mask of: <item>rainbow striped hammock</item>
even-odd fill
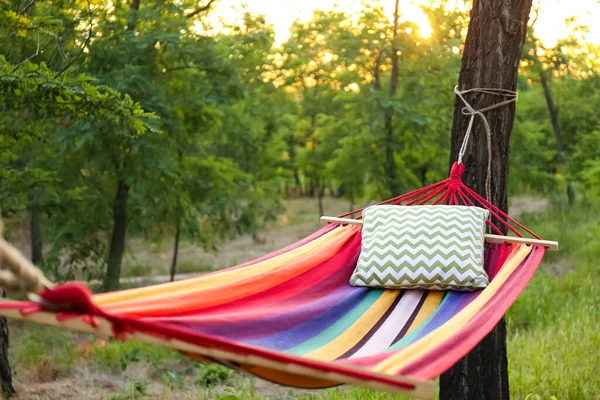
[[[420,397],[432,397],[434,390],[429,380],[443,373],[474,347],[496,324],[528,283],[543,258],[544,246],[498,243],[487,246],[484,263],[492,281],[486,289],[472,293],[411,290],[384,290],[350,286],[348,282],[359,255],[361,239],[360,226],[331,224],[296,244],[242,265],[190,279],[148,287],[93,295],[80,283],[65,283],[41,292],[41,302],[0,301],[0,315],[170,347],[199,360],[218,363],[280,384],[303,388],[324,388],[346,383]],[[461,182],[462,164],[456,165],[448,179],[411,193],[388,200],[381,204],[451,204],[478,205],[491,210],[490,228],[500,233],[496,225],[504,225],[519,237],[521,232],[537,236],[467,187]],[[341,217],[354,216],[359,210]]]

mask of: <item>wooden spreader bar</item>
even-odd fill
[[[554,241],[508,236],[489,234],[485,234],[485,241],[488,243],[510,243],[532,245],[538,245],[543,246],[552,251],[557,251],[559,247],[558,241]],[[326,216],[321,216],[320,220],[324,223],[335,223],[343,225],[362,225],[363,221],[358,219],[342,218]]]

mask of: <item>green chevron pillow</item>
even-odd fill
[[[362,244],[360,256],[355,270],[350,279],[350,285],[391,288],[470,291],[483,288],[488,285],[488,277],[483,267],[485,223],[490,211],[477,207],[465,206],[405,206],[384,205],[367,207],[363,212]]]

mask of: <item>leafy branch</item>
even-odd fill
[[[208,10],[215,1],[216,0],[209,0],[209,2],[205,5],[200,7],[189,13],[185,15],[185,18],[188,19],[192,18],[197,15],[203,12]]]

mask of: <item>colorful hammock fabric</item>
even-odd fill
[[[322,388],[347,383],[422,397],[432,397],[433,387],[425,381],[443,373],[474,347],[497,323],[529,282],[542,259],[545,249],[541,246],[491,244],[485,252],[485,266],[491,280],[489,286],[483,290],[469,293],[414,290],[385,290],[350,286],[348,282],[360,253],[361,235],[360,227],[331,224],[296,244],[246,264],[194,278],[165,284],[92,296],[82,284],[72,282],[41,293],[41,303],[8,301],[0,301],[0,313],[6,316],[159,344],[177,349],[195,358],[218,363],[285,385],[306,388]],[[526,229],[462,184],[458,167],[449,179],[412,193],[389,200],[386,204],[476,204],[489,208],[493,219],[504,222],[519,235],[519,228]]]

